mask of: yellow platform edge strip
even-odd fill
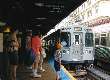
[[[72,80],[78,80],[72,76],[64,67],[62,64],[61,67],[64,71],[70,78]]]

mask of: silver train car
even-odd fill
[[[71,25],[71,26],[63,28],[60,29],[60,34],[61,32],[60,39],[61,43],[63,47],[62,46],[61,53],[61,59],[63,63],[92,63],[94,60],[94,42],[93,38],[94,40],[93,36],[94,38],[92,31],[93,30],[85,26],[81,25]]]
[[[55,31],[50,35],[49,40],[47,40],[47,42],[49,41],[50,42],[50,46],[52,47],[51,49],[55,48],[54,47],[55,41],[59,39],[62,45],[61,54],[61,60],[62,64],[74,64],[72,65],[77,64],[92,64],[94,60],[94,39],[93,41],[94,37],[93,34],[92,29],[89,28],[83,25],[70,25],[67,27],[63,27],[59,29],[56,31]],[[52,49],[50,52],[53,51]]]

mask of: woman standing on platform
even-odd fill
[[[59,41],[57,42],[56,42],[55,46],[56,50],[54,56],[54,67],[56,71],[56,76],[57,74],[56,80],[61,80],[60,75],[60,69],[61,65],[61,61],[60,57],[61,59],[61,54],[60,50],[62,46],[61,45]]]
[[[41,49],[40,62],[39,67],[40,71],[44,72],[46,70],[42,68],[44,67],[43,66],[44,58],[46,58],[46,55],[45,50],[43,45],[41,48]]]
[[[9,61],[11,70],[10,68],[10,70],[11,80],[16,80],[16,71],[18,64],[18,60],[19,62],[18,58],[18,54],[19,44],[17,38],[16,34],[17,36],[17,29],[16,31],[12,30],[11,32],[10,41],[9,54]]]
[[[25,44],[26,42],[26,44],[25,48],[26,52],[24,60],[24,62],[28,69],[31,69],[31,67],[33,63],[34,62],[30,60],[31,55],[30,57],[32,50],[31,52],[32,48],[32,30],[27,30],[26,40]]]

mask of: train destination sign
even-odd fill
[[[83,29],[80,27],[74,27],[74,30],[77,31],[81,31]]]

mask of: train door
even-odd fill
[[[73,50],[73,54],[72,57],[73,55],[73,60],[74,60],[78,61],[82,59],[83,47],[83,39],[82,41],[83,37],[83,33],[73,33],[73,45],[72,43],[73,47],[72,45]]]
[[[94,60],[94,46],[93,33],[89,32],[86,32],[85,35],[85,40],[84,40],[85,42],[85,46],[83,50],[84,50],[83,59],[84,60]]]

